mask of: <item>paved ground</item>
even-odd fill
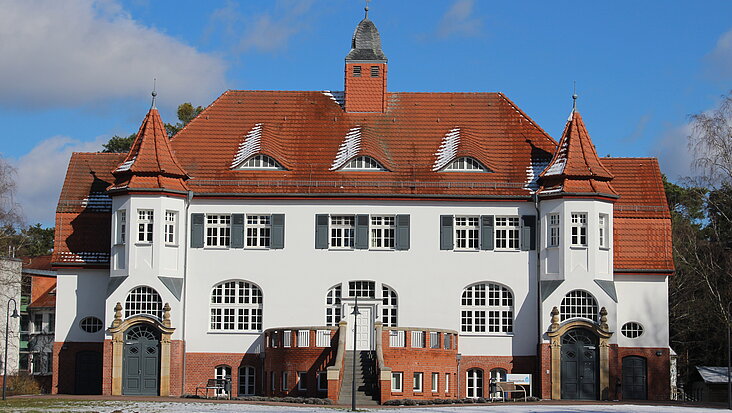
[[[330,407],[277,404],[256,404],[241,402],[236,403],[220,401],[188,401],[177,399],[154,398],[143,400],[110,400],[94,399],[78,400],[68,397],[61,398],[43,397],[14,398],[4,404],[0,400],[0,411],[25,413],[46,412],[55,413],[70,412],[127,413],[139,412],[152,413],[218,413],[241,412],[272,413],[276,412],[331,413],[347,410],[349,406],[334,406]],[[707,407],[673,406],[669,405],[605,404],[563,404],[555,402],[543,402],[538,404],[508,403],[499,403],[488,405],[433,406],[402,408],[391,408],[385,407],[362,410],[372,412],[394,412],[398,409],[410,413],[446,412],[461,413],[496,412],[519,413],[622,413],[626,412],[639,413],[696,413],[713,411],[718,409]]]

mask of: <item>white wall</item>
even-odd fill
[[[79,342],[98,342],[104,340],[104,329],[109,328],[109,323],[105,323],[103,329],[97,333],[87,333],[80,328],[79,324],[82,319],[89,316],[94,316],[105,322],[104,308],[108,279],[108,270],[84,270],[59,268],[57,272],[55,341],[60,342],[66,341]]]
[[[668,277],[664,275],[625,275],[616,277],[616,288],[618,292],[619,299],[616,328],[619,345],[625,347],[669,347]],[[644,328],[644,333],[640,336],[633,339],[625,337],[620,333],[622,325],[629,321],[639,322]]]

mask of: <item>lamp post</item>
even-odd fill
[[[20,317],[17,311],[17,304],[16,299],[10,298],[7,304],[6,318],[5,339],[4,364],[3,365],[4,370],[3,377],[3,382],[2,399],[6,400],[7,374],[8,345],[9,333],[9,317],[18,318]],[[10,304],[11,300],[13,303],[13,313],[14,314],[10,315]]]
[[[361,314],[358,309],[358,302],[357,304],[358,294],[355,297],[354,309],[350,314],[354,316],[353,337],[353,363],[352,386],[352,403],[351,410],[356,412],[356,381],[355,376],[356,364],[357,342],[357,316]]]

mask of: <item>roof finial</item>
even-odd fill
[[[364,7],[365,13],[365,19],[368,19],[369,4],[371,0],[365,0],[366,4],[365,9]]]
[[[157,95],[156,88],[156,78],[154,78],[154,85],[153,90],[151,94],[152,96],[152,100],[151,109],[156,109],[155,104],[155,100]]]
[[[578,96],[576,92],[576,81],[574,81],[573,96],[572,94],[573,103],[573,107],[572,112],[574,112],[576,111],[576,107]]]

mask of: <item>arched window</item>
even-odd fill
[[[125,319],[136,315],[148,315],[162,319],[162,301],[160,296],[155,289],[147,286],[139,286],[132,290],[128,295],[125,301]]]
[[[262,314],[263,302],[261,289],[251,282],[240,280],[233,280],[220,283],[214,286],[211,296],[210,321],[210,330],[217,331],[260,331],[262,327]]]
[[[382,322],[384,327],[397,327],[398,298],[396,292],[390,287],[382,283]]]
[[[511,291],[504,286],[493,283],[478,283],[467,287],[463,290],[461,302],[461,331],[473,333],[513,333],[513,297]]]
[[[250,396],[255,394],[255,368],[252,366],[241,366],[239,369],[239,396]]]
[[[359,156],[352,159],[343,166],[342,170],[358,170],[381,171],[387,170],[377,161],[373,158],[368,156]]]
[[[443,169],[444,171],[465,172],[488,172],[489,170],[480,162],[474,158],[470,157],[461,157],[456,159],[450,163]]]
[[[328,290],[326,297],[326,326],[336,326],[340,322],[342,315],[342,307],[341,303],[342,289],[341,285],[336,285]]]
[[[239,167],[241,169],[268,169],[281,170],[285,169],[282,165],[273,158],[269,156],[261,154],[259,154],[249,158],[242,163]]]
[[[505,382],[507,377],[507,372],[505,369],[501,368],[495,368],[490,370],[490,378],[495,380],[496,381],[501,382]]]
[[[581,290],[572,290],[563,299],[560,306],[560,318],[562,322],[568,319],[575,318],[584,318],[592,320],[593,322],[597,321],[598,309],[598,305],[596,299],[588,292]]]
[[[231,374],[231,367],[227,365],[220,365],[215,368],[215,378],[221,380],[228,380],[229,387],[228,385],[223,389],[216,389],[216,396],[228,396],[227,387],[230,392]]]
[[[475,368],[467,370],[467,379],[466,383],[467,397],[470,398],[476,398],[483,397],[483,370]]]

